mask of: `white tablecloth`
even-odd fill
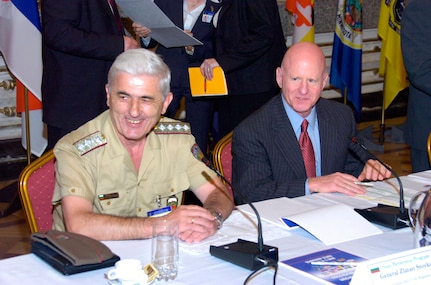
[[[239,238],[256,242],[257,234],[255,216],[246,214],[242,211],[235,211],[225,223],[223,227],[215,236],[200,244],[192,245],[180,244],[180,256],[179,273],[177,279],[168,282],[162,281],[153,284],[242,284],[251,271],[216,258],[209,254],[209,245],[220,245],[235,241]],[[277,211],[268,211],[263,218],[264,244],[278,247],[280,261],[317,251],[333,247],[370,259],[402,251],[413,249],[413,234],[410,227],[395,231],[384,228],[382,234],[338,244],[334,246],[327,246],[302,229],[287,230],[272,220],[278,217]],[[17,284],[77,284],[81,285],[108,284],[104,277],[109,268],[68,276],[63,276],[33,254],[28,254],[0,261],[0,285]],[[151,244],[149,240],[136,240],[132,241],[109,241],[105,242],[112,250],[122,258],[138,258],[145,264],[150,261]],[[279,272],[277,276],[277,284],[313,284],[317,282],[308,279],[303,275],[299,275],[285,266],[279,266]],[[431,182],[431,172],[426,172],[408,178],[409,186],[422,189]],[[257,276],[248,284],[272,284],[274,270],[267,270]],[[334,195],[334,200],[338,203],[343,200],[338,195]],[[352,200],[346,199],[347,204],[362,202]],[[316,206],[323,202],[316,200]]]

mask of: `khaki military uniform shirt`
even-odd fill
[[[52,203],[56,205],[54,213],[54,229],[64,230],[61,207],[61,197],[72,195],[83,197],[92,203],[94,212],[129,217],[146,217],[148,211],[167,206],[167,199],[174,194],[181,203],[183,190],[195,189],[207,182],[209,177],[214,177],[216,174],[194,157],[191,150],[195,143],[194,137],[190,133],[189,125],[172,119],[162,118],[156,128],[148,135],[138,174],[128,153],[119,140],[109,115],[109,109],[93,120],[62,138],[54,148],[56,159],[56,185]]]

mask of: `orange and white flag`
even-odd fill
[[[314,0],[286,0],[286,10],[292,14],[292,21],[294,25],[292,44],[299,42],[314,42]]]

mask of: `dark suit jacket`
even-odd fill
[[[427,141],[427,137],[431,130],[431,49],[431,38],[429,34],[431,29],[431,19],[430,15],[431,9],[431,1],[423,0],[410,0],[402,14],[401,44],[404,62],[410,83],[407,116],[407,120],[406,141],[414,148],[423,151],[426,156]]]
[[[304,195],[305,188],[306,174],[300,147],[283,105],[281,95],[273,98],[260,109],[250,116],[234,129],[232,145],[233,159],[233,190],[237,189],[243,193],[252,201],[257,201],[281,197],[295,197]],[[364,162],[371,157],[351,142],[348,137],[356,136],[357,129],[353,113],[349,107],[340,103],[321,98],[316,105],[317,114],[321,144],[321,167],[322,175],[327,175],[336,172],[343,172],[358,176],[364,167]],[[237,201],[241,203],[245,202],[236,195]],[[350,151],[349,147],[353,147],[355,152]],[[360,161],[355,153],[361,155]]]
[[[275,69],[281,65],[282,59],[286,50],[285,38],[282,29],[278,7],[276,0],[223,0],[216,31],[215,48],[216,59],[226,74],[229,93],[230,95],[241,94],[255,94],[278,90],[278,86],[275,79]]]
[[[42,82],[43,120],[46,124],[63,129],[73,130],[99,114],[107,108],[106,101],[105,85],[107,81],[107,73],[117,55],[124,51],[124,42],[122,33],[118,30],[114,17],[106,0],[42,0],[41,4],[42,12],[42,38],[43,74]]]

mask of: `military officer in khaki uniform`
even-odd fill
[[[159,219],[175,219],[179,225],[179,237],[186,242],[198,242],[215,233],[222,223],[231,213],[233,206],[232,196],[214,172],[196,158],[192,151],[196,146],[188,124],[162,117],[173,97],[169,90],[170,73],[168,68],[158,56],[151,52],[143,49],[126,51],[116,59],[108,75],[107,94],[108,110],[61,139],[54,148],[56,159],[56,187],[53,199],[55,205],[54,224],[55,229],[77,232],[101,240],[135,239],[152,237],[152,223]],[[182,200],[182,191],[191,189],[203,203],[203,207],[192,205],[177,206],[177,202]],[[158,216],[164,211],[169,212],[162,217]]]

